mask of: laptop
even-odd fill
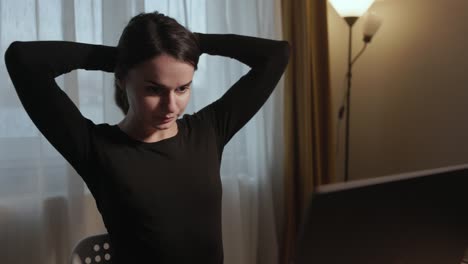
[[[294,264],[370,264],[453,264],[468,263],[465,254],[468,247],[468,166],[463,165],[389,176],[373,179],[321,186],[312,194],[299,230]]]

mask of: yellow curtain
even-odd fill
[[[285,199],[285,223],[280,256],[282,264],[288,264],[294,256],[298,229],[311,194],[316,186],[331,182],[334,174],[333,163],[332,141],[331,94],[330,90],[328,41],[327,24],[327,0],[282,0],[282,22],[284,38],[290,42],[292,47],[289,65],[285,74],[285,91],[284,98],[285,110],[284,114],[285,122],[285,179],[284,183]]]

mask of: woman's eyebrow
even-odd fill
[[[169,89],[170,88],[162,84],[160,84],[156,82],[149,80],[145,80],[145,81],[153,84],[153,85]],[[189,81],[188,83],[181,86],[179,87],[182,87],[187,86],[191,84],[193,80]]]

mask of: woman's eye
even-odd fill
[[[147,88],[150,92],[157,93],[157,94],[161,93],[161,88],[152,86],[148,86]]]
[[[180,93],[184,93],[190,88],[187,86],[183,86],[185,87],[181,87],[176,90]]]

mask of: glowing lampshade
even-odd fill
[[[330,3],[340,16],[345,18],[346,17],[359,17],[363,15],[373,3],[375,1],[373,0],[329,0]]]
[[[377,15],[376,13],[372,12],[368,12],[365,18],[363,26],[364,41],[366,42],[370,42],[372,38],[381,26],[382,24],[382,18]]]

